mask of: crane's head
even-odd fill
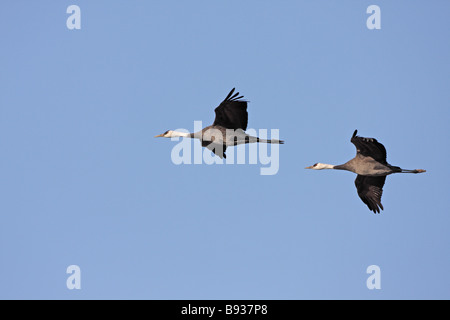
[[[156,137],[154,138],[158,137],[162,137],[169,138],[173,137],[173,135],[174,131],[170,130],[167,131],[162,134],[154,136]]]
[[[307,167],[304,168],[307,169],[320,170],[325,169],[332,169],[333,166],[331,165],[320,163],[315,163],[314,165]]]
[[[184,132],[178,131],[169,130],[164,133],[156,136],[155,137],[155,138],[158,137],[172,138],[183,137],[190,138],[191,136],[188,132]]]

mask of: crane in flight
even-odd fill
[[[381,200],[384,185],[387,176],[394,173],[422,173],[427,171],[422,169],[409,170],[403,169],[397,166],[393,166],[387,163],[387,153],[385,147],[374,138],[366,138],[357,136],[357,130],[355,130],[351,139],[357,150],[356,156],[344,164],[340,165],[333,165],[320,163],[304,168],[316,170],[329,169],[345,170],[353,172],[357,174],[355,182],[357,192],[362,201],[367,205],[369,209],[375,213],[380,213],[380,209],[384,210]]]
[[[227,96],[215,110],[216,117],[212,125],[206,127],[199,132],[191,133],[178,132],[170,130],[154,137],[166,137],[164,138],[181,137],[199,139],[203,147],[205,147],[221,158],[226,158],[225,152],[227,147],[250,143],[262,143],[283,144],[284,140],[270,139],[272,140],[263,139],[245,134],[248,122],[247,101],[242,100],[243,96],[239,96],[239,92],[234,93],[235,89],[234,87]]]

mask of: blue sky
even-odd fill
[[[449,150],[450,52],[448,20],[449,1],[126,1],[6,1],[0,12],[0,152],[0,299],[450,299],[449,215]],[[261,164],[223,165],[173,165],[170,152],[177,142],[152,137],[169,129],[193,129],[194,119],[209,125],[214,121],[214,109],[234,86],[249,100],[249,129],[278,129],[285,144],[280,147],[280,169],[275,176],[260,176]],[[357,196],[353,173],[302,169],[317,162],[342,164],[356,155],[350,137],[356,128],[361,136],[375,137],[387,147],[389,163],[410,169],[424,168],[427,174],[388,176],[382,201],[385,209],[380,215],[373,215]],[[68,30],[66,8],[75,3],[81,8],[81,30]],[[368,30],[366,7],[374,4],[381,8],[381,30]],[[81,290],[69,290],[66,285],[68,265],[78,265],[81,270]],[[366,267],[377,264],[381,270],[381,290],[368,290]]]

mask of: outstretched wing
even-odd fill
[[[366,138],[357,136],[357,130],[355,130],[353,135],[351,141],[356,147],[358,153],[364,156],[370,156],[375,160],[383,164],[387,165],[386,157],[387,159],[387,153],[385,147],[374,138]]]
[[[227,157],[226,156],[225,152],[227,147],[226,145],[219,144],[213,143],[215,142],[209,143],[203,143],[202,141],[202,146],[205,147],[211,151],[216,155],[222,159]]]
[[[381,199],[383,190],[382,189],[385,183],[386,176],[366,176],[358,175],[355,181],[355,185],[357,189],[358,194],[362,201],[367,205],[369,209],[375,213],[380,213],[380,207],[383,211],[384,209],[381,203]]]
[[[233,95],[235,88],[233,88],[225,99],[215,110],[216,116],[213,125],[221,126],[228,129],[243,129],[244,131],[247,129],[248,119],[247,104],[246,100],[238,100],[244,97],[239,95],[239,91]]]

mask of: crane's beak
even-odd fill
[[[164,137],[164,134],[162,134],[154,136],[155,138],[160,137]]]
[[[312,169],[314,167],[312,166],[307,166],[309,167],[305,167],[305,169]]]

